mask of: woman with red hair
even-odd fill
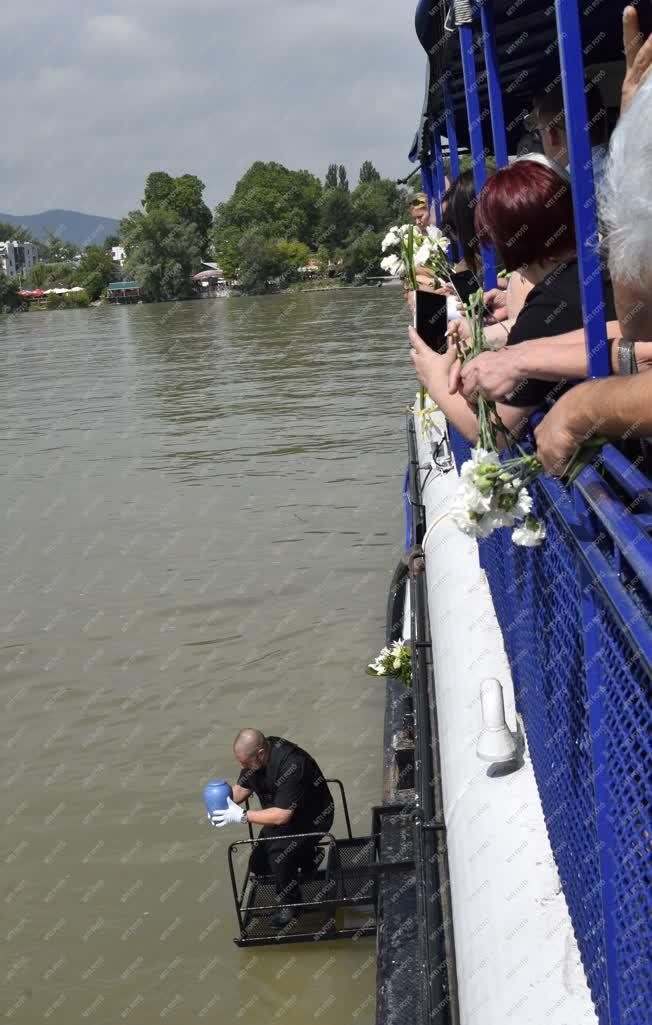
[[[475,214],[475,227],[480,238],[493,244],[506,270],[519,272],[532,286],[520,311],[506,337],[506,345],[511,346],[530,339],[563,335],[583,326],[570,180],[566,172],[541,154],[529,154],[491,175],[479,196]],[[477,440],[477,419],[459,394],[451,395],[448,390],[448,371],[456,355],[451,351],[442,358],[427,348],[414,330],[410,328],[411,354],[419,379],[452,423],[470,440]],[[496,409],[506,427],[515,435],[524,427],[530,414],[540,407],[552,404],[570,385],[566,381],[554,382],[526,378]],[[605,314],[608,321],[616,320],[611,286],[608,280],[604,282]]]

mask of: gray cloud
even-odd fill
[[[372,159],[381,172],[394,177],[407,173],[406,154],[420,108],[425,58],[414,34],[412,8],[392,0],[263,0],[134,0],[130,3],[89,0],[82,6],[72,0],[36,0],[28,5],[14,5],[4,18],[4,37],[11,42],[3,65],[5,110],[12,110],[12,128],[0,140],[0,159],[5,170],[0,209],[16,214],[60,207],[119,217],[139,204],[146,173],[157,169],[198,174],[206,184],[206,200],[211,206],[228,197],[236,181],[255,159],[274,160],[322,175],[331,160],[345,163],[353,180],[363,159]]]

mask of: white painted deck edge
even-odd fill
[[[503,684],[508,725],[515,730],[514,694],[510,672],[486,577],[480,566],[476,543],[459,532],[446,514],[448,501],[458,482],[456,470],[442,476],[431,474],[423,489],[429,527],[425,549],[433,656],[461,1017],[461,1025],[593,1025],[597,1022],[550,847],[528,752],[523,767],[511,775],[492,778],[474,752],[481,725],[479,692],[482,679],[493,675]],[[429,467],[431,447],[426,439],[419,438],[419,465]]]

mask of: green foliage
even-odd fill
[[[0,222],[0,241],[34,242],[35,241],[30,231],[21,225],[8,222]]]
[[[389,179],[382,179],[369,160],[360,169],[361,182],[351,193],[344,165],[329,164],[323,189],[318,180],[306,171],[291,171],[277,163],[255,162],[238,182],[231,198],[217,207],[212,234],[216,257],[228,280],[237,279],[243,290],[259,292],[292,281],[298,267],[316,255],[321,274],[329,273],[329,262],[341,258],[345,274],[350,277],[379,269],[380,249],[379,238],[390,225],[403,219],[406,192]],[[371,249],[377,242],[378,252],[372,255]],[[295,247],[303,242],[303,251]]]
[[[377,178],[357,186],[351,195],[353,206],[353,226],[356,230],[356,234],[361,234],[366,228],[370,228],[377,232],[383,231],[392,224],[403,220],[403,215],[405,204],[405,193],[391,180]]]
[[[471,153],[459,155],[460,174],[473,169],[473,159]],[[493,173],[496,169],[496,162],[495,157],[488,154],[485,158],[487,173]],[[444,161],[444,168],[446,176],[451,180],[451,173],[450,160],[446,158]]]
[[[311,242],[319,217],[319,199],[322,191],[320,181],[307,171],[292,171],[275,162],[258,162],[254,163],[238,182],[231,198],[217,207],[213,231],[213,240],[218,260],[222,261],[223,242],[230,229],[239,229],[241,233],[250,228],[256,228],[259,234],[268,239],[296,239],[307,244]]]
[[[336,163],[330,163],[325,176],[324,187],[326,189],[332,188],[334,189],[338,187],[338,168]]]
[[[353,207],[351,194],[338,188],[325,190],[322,196],[320,204],[320,217],[318,242],[326,246],[331,253],[337,247],[343,244],[349,234],[353,224]]]
[[[202,240],[197,226],[193,223],[186,222],[171,208],[163,206],[148,213],[138,210],[131,213],[121,223],[120,231],[127,253],[124,273],[126,277],[136,280],[150,299],[158,301],[190,297],[192,293],[192,276],[200,265],[202,254]]]
[[[152,172],[147,178],[142,205],[148,215],[165,208],[176,213],[183,223],[194,225],[198,232],[203,246],[207,246],[212,217],[210,210],[203,200],[204,183],[195,175],[185,174],[175,178],[165,172]]]
[[[343,272],[347,281],[352,281],[356,278],[370,276],[379,276],[383,273],[380,267],[382,233],[376,233],[371,229],[367,229],[348,246],[343,257]]]
[[[64,295],[52,293],[47,296],[45,306],[49,310],[64,308],[65,303]]]
[[[26,278],[26,287],[33,289],[46,289],[60,286],[69,288],[76,283],[78,271],[74,264],[58,263],[49,263],[39,262],[33,266]]]
[[[316,258],[318,266],[318,273],[323,276],[329,273],[330,258],[328,248],[322,244],[317,249]]]
[[[91,300],[89,295],[85,290],[77,292],[69,292],[63,296],[66,307],[75,308],[79,308],[88,307]]]
[[[4,271],[0,268],[0,309],[5,307],[9,308],[13,308],[21,303],[21,298],[17,295],[19,286],[17,281],[8,277]]]
[[[109,282],[115,280],[116,274],[116,267],[109,252],[102,246],[92,245],[86,248],[82,256],[79,268],[76,275],[75,283],[83,287],[93,302],[103,295]]]
[[[73,259],[79,251],[77,246],[63,240],[49,229],[44,240],[38,240],[37,245],[40,259],[46,263],[51,263],[60,262],[64,263]]]
[[[381,177],[371,161],[365,160],[361,166],[359,174],[359,184],[362,185],[381,180]]]
[[[110,235],[105,238],[103,245],[105,249],[109,251],[115,246],[121,246],[121,241],[119,235]]]

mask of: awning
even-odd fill
[[[540,0],[494,0],[496,39],[508,148],[512,153],[524,131],[522,119],[531,108],[533,95],[559,75],[556,23],[554,11]],[[441,83],[443,75],[447,72],[455,116],[458,146],[469,147],[468,126],[458,33],[454,27],[453,2],[432,4],[432,0],[419,0],[415,17],[415,27],[419,41],[428,54],[424,100],[416,135],[409,156],[412,161],[418,161],[430,147],[431,133],[446,134]],[[616,14],[612,3],[589,4],[585,14],[580,8],[585,52],[585,66],[623,60],[621,7]],[[481,111],[489,110],[480,23],[476,19],[474,26],[475,54]],[[487,115],[482,122],[485,146],[493,153],[490,119]]]

